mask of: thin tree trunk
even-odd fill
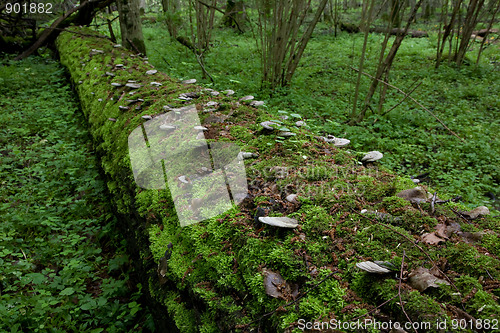
[[[355,92],[353,102],[353,108],[351,114],[351,122],[354,122],[356,115],[357,103],[359,95],[359,92],[364,63],[368,38],[369,34],[369,26],[371,22],[372,18],[372,13],[374,5],[374,0],[368,1],[370,0],[364,0],[364,5],[362,9],[361,30],[365,32],[363,43],[362,51],[360,59],[359,68],[355,89]],[[369,9],[366,7],[369,6]]]
[[[484,3],[484,0],[471,0],[468,9],[462,29],[461,40],[459,45],[458,50],[455,56],[455,61],[458,67],[462,64],[465,57],[466,52],[470,43],[470,38],[475,27],[477,23],[477,20],[480,10]]]
[[[417,12],[421,5],[423,0],[419,0],[416,5],[414,9],[411,13],[405,27],[404,32],[396,37],[390,50],[384,61],[379,63],[376,75],[371,84],[367,95],[365,99],[364,106],[357,119],[356,120],[356,124],[362,121],[369,106],[371,100],[375,92],[379,82],[384,75],[388,75],[398,50],[411,24],[414,20]]]
[[[476,65],[480,64],[479,63],[480,57],[484,48],[484,44],[488,37],[496,17],[496,16],[500,9],[500,1],[498,1],[497,6],[493,13],[487,29],[482,41],[481,42],[480,48],[478,54],[476,62]]]

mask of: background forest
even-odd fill
[[[150,62],[174,78],[194,78],[207,87],[220,90],[233,89],[237,96],[254,95],[265,102],[265,107],[273,114],[286,113],[300,114],[315,133],[349,138],[354,149],[367,151],[378,150],[386,154],[381,164],[402,174],[415,177],[421,175],[421,179],[462,197],[470,203],[488,203],[498,207],[499,160],[498,139],[500,98],[498,13],[500,9],[500,0],[446,0],[386,0],[345,1],[333,0],[286,1],[282,0],[220,1],[185,0],[137,1],[125,2],[99,1],[73,21],[87,23],[111,38],[139,52],[147,53]],[[0,26],[3,31],[1,42],[4,46],[20,45],[29,36],[34,41],[38,27],[49,24],[54,15],[41,14],[35,17],[8,14],[4,3]],[[54,6],[64,14],[76,7],[68,0]],[[128,18],[117,20],[125,5],[131,5]]]
[[[194,78],[206,86],[218,90],[234,89],[238,96],[255,95],[274,114],[300,114],[315,133],[351,139],[352,148],[365,151],[378,150],[386,154],[381,164],[408,176],[424,175],[423,181],[463,197],[467,202],[499,204],[490,200],[498,196],[499,170],[498,145],[500,97],[500,49],[497,16],[500,5],[499,1],[268,1],[210,2],[165,0],[161,4],[151,3],[147,15],[142,19],[144,26],[143,32],[150,62],[173,77],[184,79]],[[100,26],[102,33],[108,31],[106,26]],[[113,15],[102,17],[113,20]]]
[[[61,67],[53,60],[55,35],[72,24],[89,26],[107,38],[143,56],[160,71],[179,81],[197,79],[196,83],[213,90],[213,95],[233,92],[237,100],[254,95],[258,106],[278,119],[282,117],[302,121],[314,136],[345,138],[351,141],[346,149],[359,157],[376,149],[385,155],[377,164],[440,192],[445,200],[459,195],[467,208],[487,205],[495,218],[499,209],[500,55],[500,0],[245,0],[81,1],[49,1],[0,3],[0,99],[2,128],[0,216],[7,221],[0,228],[0,291],[1,329],[39,331],[54,327],[63,330],[116,331],[155,330],[152,313],[144,306],[148,277],[133,269],[135,256],[125,254],[131,245],[113,234],[119,227],[112,211],[102,203],[110,200],[85,130],[85,120],[78,118],[78,103],[70,92]],[[448,258],[460,274],[459,287],[481,289],[479,280],[497,283],[498,234],[488,234],[481,245],[459,244],[468,251],[463,267],[458,264],[466,251],[447,243],[451,256],[432,246],[432,256]],[[467,310],[478,318],[498,314],[499,288],[492,287],[475,299]],[[365,286],[365,277],[341,260],[344,281]],[[306,251],[327,253],[323,235],[313,233]],[[364,248],[361,237],[348,243],[367,259],[372,248]],[[267,235],[257,239],[263,254],[268,248]],[[486,221],[481,229],[499,230],[496,222]],[[418,251],[405,255],[420,266]],[[391,259],[405,260],[404,252],[392,255]],[[476,231],[476,224],[465,224],[464,230]],[[149,263],[155,267],[161,247]],[[311,309],[311,318],[325,308]],[[318,214],[319,218],[329,221],[333,216]],[[58,209],[59,202],[68,203],[65,210]],[[266,303],[269,310],[281,300]],[[449,292],[438,302],[448,303]],[[54,160],[48,169],[44,157]],[[28,13],[32,3],[36,5],[35,13]],[[274,143],[282,143],[286,139],[278,136]],[[305,273],[309,285],[316,281]],[[313,213],[321,209],[311,204]],[[290,260],[285,254],[278,261]],[[415,226],[414,235],[422,230]]]

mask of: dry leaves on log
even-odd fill
[[[294,284],[291,285],[286,282],[280,274],[266,269],[263,270],[264,278],[264,283],[266,294],[272,297],[276,298],[280,298],[287,301],[294,299],[298,296],[298,285]]]

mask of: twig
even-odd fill
[[[205,68],[202,61],[203,53],[199,54],[195,54],[197,60],[204,73],[209,77],[212,83],[214,83],[214,79],[213,78],[210,74]]]
[[[405,254],[405,250],[403,250],[403,254],[402,259],[400,271],[399,281],[398,290],[398,294],[401,308],[404,314],[408,320],[412,325],[413,328],[416,333],[418,333],[414,326],[412,321],[406,312],[402,301],[401,292],[402,279],[404,263]]]
[[[350,319],[351,322],[354,322],[364,317],[380,308],[397,297],[399,296],[397,295],[394,296],[376,307],[364,314],[354,318]]]
[[[434,214],[435,210],[435,205],[437,197],[437,192],[434,192],[433,197],[431,203],[431,214]]]
[[[142,54],[133,42],[128,38],[126,38],[127,42],[133,47],[134,51],[138,54]]]
[[[405,101],[410,95],[411,94],[420,86],[422,82],[419,82],[409,93],[405,94],[404,98],[388,110],[380,115],[383,116],[385,115],[394,109]]]
[[[456,215],[463,219],[466,223],[470,224],[471,222],[466,218],[461,213],[457,211],[452,208],[450,208]]]
[[[397,91],[411,99],[414,102],[430,114],[444,127],[453,135],[459,139],[463,142],[465,142],[465,140],[460,137],[443,123],[442,121],[427,108],[408,94],[407,94],[403,91],[397,87],[386,82],[380,79],[376,78],[369,74],[361,71],[361,73],[373,79],[375,79],[384,84],[392,88],[397,90]],[[352,69],[359,72],[359,70],[351,66],[350,66]]]

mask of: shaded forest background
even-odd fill
[[[351,138],[353,148],[367,151],[378,149],[386,154],[382,164],[399,172],[422,180],[461,196],[469,202],[498,205],[498,165],[499,63],[498,16],[500,1],[496,0],[353,1],[284,1],[278,0],[228,1],[170,0],[141,2],[135,1],[98,1],[75,3],[68,1],[54,3],[52,14],[14,14],[15,8],[8,14],[6,4],[1,5],[2,13],[0,24],[2,49],[21,52],[34,43],[37,47],[30,50],[44,53],[43,45],[49,45],[61,29],[70,24],[90,25],[111,39],[149,57],[152,63],[173,77],[197,79],[208,87],[219,89],[235,89],[240,96],[252,94],[265,101],[271,113],[287,112],[300,114],[316,133]],[[34,42],[45,33],[49,36],[41,43]],[[54,29],[45,29],[50,23]],[[17,58],[27,56],[26,51]]]
[[[48,221],[24,213],[24,199],[29,207],[35,193],[41,192],[39,201],[55,187],[52,180],[36,191],[26,186],[24,192],[18,190],[18,184],[32,183],[31,165],[37,156],[58,156],[61,146],[46,148],[38,124],[49,124],[42,131],[51,132],[54,120],[61,129],[55,137],[73,136],[64,129],[78,107],[62,87],[62,70],[50,60],[54,55],[53,43],[58,33],[72,24],[90,26],[104,37],[146,57],[158,69],[179,80],[193,79],[216,92],[232,89],[237,97],[252,95],[264,102],[263,108],[275,117],[286,116],[303,120],[314,135],[331,135],[351,140],[350,146],[360,157],[372,149],[385,153],[381,165],[451,197],[460,195],[470,208],[480,205],[498,209],[499,158],[500,54],[498,13],[500,1],[472,0],[410,1],[336,1],[330,0],[300,1],[268,0],[234,1],[199,0],[125,1],[21,1],[18,8],[4,1],[0,3],[0,45],[3,59],[0,80],[3,108],[25,110],[24,117],[41,117],[25,126],[6,112],[1,119],[6,128],[13,123],[19,125],[8,130],[3,143],[12,142],[4,152],[6,162],[20,160],[19,164],[2,162],[2,173],[12,175],[13,186],[3,186],[1,213],[6,213],[10,201],[23,202],[22,210],[9,212],[14,222],[3,225],[0,234],[9,244],[1,253],[7,278],[0,280],[4,311],[11,311],[12,304],[31,315],[27,320],[20,316],[8,319],[22,329],[48,324],[46,313],[55,304],[59,312],[50,318],[56,327],[66,321],[72,330],[109,325],[117,331],[135,329],[154,330],[153,315],[144,309],[140,283],[128,283],[128,273],[134,260],[124,254],[124,243],[114,245],[109,234],[115,222],[111,212],[104,209],[83,232],[75,222],[75,232],[67,234],[67,223],[56,208]],[[96,203],[108,201],[103,184],[96,185],[97,175],[81,176],[72,164],[65,170],[55,163],[53,175],[60,186],[70,179],[85,192],[94,187]],[[55,100],[60,92],[65,96],[64,103],[74,105],[57,120],[52,115],[55,106],[45,107],[43,100]],[[49,254],[58,256],[58,242],[41,240],[54,238],[54,228],[60,228],[58,239],[66,245],[63,259],[48,260]],[[76,202],[76,211],[81,212],[82,194],[69,191],[60,202]],[[30,241],[31,251],[19,252],[19,245],[31,233],[43,236]],[[493,254],[498,249],[497,234],[491,234],[484,242]],[[472,274],[472,263],[485,267],[474,254],[469,257],[464,271]],[[30,265],[19,269],[23,257],[39,264],[33,273]],[[65,148],[84,145],[61,143],[70,156],[84,155]],[[38,287],[38,293],[32,309],[27,297]],[[53,91],[40,88],[35,79],[50,83]],[[86,243],[98,243],[106,250],[86,249]],[[82,269],[100,279],[79,278]],[[69,211],[66,216],[78,222],[84,218]],[[37,146],[39,151],[23,155],[26,147]],[[464,252],[457,248],[454,257],[459,262]],[[97,225],[107,221],[105,231],[99,233]],[[74,258],[73,242],[82,242]],[[19,63],[11,60],[37,55]],[[473,286],[468,277],[464,275],[464,284]],[[35,13],[22,12],[31,8],[36,3]],[[79,325],[67,320],[69,312]],[[86,187],[77,183],[78,178],[87,182]],[[274,143],[282,143],[284,138],[277,137]],[[82,296],[90,292],[99,298]],[[497,261],[490,260],[493,272]],[[67,279],[51,279],[66,274]],[[86,133],[79,133],[84,143]],[[61,267],[49,266],[58,261]]]

